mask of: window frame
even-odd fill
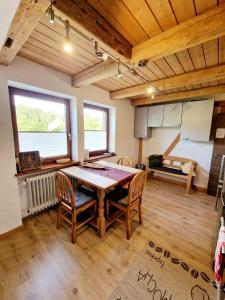
[[[46,157],[43,158],[43,164],[49,164],[54,162],[58,159],[66,158],[70,158],[71,160],[72,152],[72,144],[71,133],[70,102],[67,98],[62,98],[34,91],[27,90],[9,86],[8,88],[9,92],[10,106],[11,112],[11,116],[13,132],[15,152],[15,156],[17,156],[17,153],[20,152],[19,140],[18,131],[16,111],[15,100],[15,95],[20,95],[26,97],[30,97],[39,100],[44,100],[53,102],[57,103],[61,103],[65,105],[66,111],[65,122],[67,137],[67,154],[65,155]]]
[[[109,108],[104,107],[92,104],[86,103],[84,103],[84,108],[88,108],[101,111],[106,112],[106,149],[102,149],[93,151],[90,151],[89,154],[90,157],[101,155],[105,153],[109,153]],[[85,145],[84,143],[84,147],[85,149]],[[85,133],[85,128],[84,131]],[[85,137],[83,138],[85,139]],[[85,144],[85,140],[84,141]]]

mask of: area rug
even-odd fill
[[[216,289],[212,274],[207,274],[193,267],[176,257],[168,250],[162,248],[151,241],[149,241],[145,248],[137,257],[127,273],[125,275],[120,283],[109,298],[109,300],[167,300],[216,300]]]

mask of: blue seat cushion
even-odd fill
[[[127,204],[127,199],[129,191],[128,189],[121,187],[123,186],[118,186],[113,190],[106,194],[106,200],[109,200],[120,203],[122,205],[126,206]]]
[[[96,192],[86,187],[82,186],[75,190],[75,206],[76,208],[80,208],[80,207],[93,200],[96,199]]]
[[[168,168],[170,167],[165,167],[161,166],[163,167],[151,167],[152,170],[167,172],[168,173],[182,175],[187,176],[188,174],[183,173],[182,170],[178,169]]]

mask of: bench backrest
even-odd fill
[[[163,165],[167,167],[170,167],[176,169],[181,169],[181,165],[182,166],[186,163],[187,163],[191,162],[193,166],[193,171],[196,168],[197,164],[197,162],[191,159],[179,157],[173,156],[163,156]]]

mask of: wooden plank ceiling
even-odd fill
[[[87,0],[87,2],[115,29],[133,46],[137,45],[193,17],[217,6],[225,1],[225,0],[142,0],[135,1],[133,0]],[[93,47],[81,37],[73,32],[71,32],[71,38],[75,51],[69,55],[63,51],[63,44],[65,33],[64,27],[57,23],[51,25],[45,16],[44,16],[21,49],[19,55],[70,75],[74,75],[92,66],[101,62],[94,54]],[[147,67],[141,68],[140,71],[148,80],[152,81],[169,77],[225,63],[225,36],[202,44],[156,60],[148,62]],[[114,91],[144,83],[143,80],[129,72],[125,72],[122,78],[118,78],[115,76],[96,82],[95,85],[109,91]],[[189,85],[184,85],[183,87],[164,91],[158,94],[163,94],[181,92],[225,84],[225,79]],[[144,97],[144,95],[130,97],[134,99]]]

